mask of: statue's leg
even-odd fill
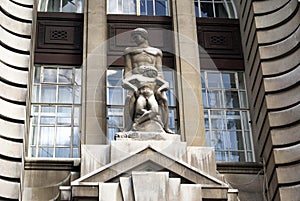
[[[157,100],[156,100],[154,95],[151,95],[148,99],[148,101],[151,106],[151,111],[158,113],[159,113],[159,108]]]
[[[161,95],[161,101],[162,105],[161,103],[162,106],[164,111],[162,113],[164,114],[162,115],[163,117],[164,128],[165,132],[172,134],[174,134],[174,133],[168,126],[168,116],[169,118],[168,102],[167,97],[165,92],[162,92]]]
[[[146,98],[144,96],[140,95],[137,99],[135,109],[136,107],[136,115],[134,116],[138,117],[142,115],[145,111],[146,103]]]
[[[135,103],[136,99],[133,93],[132,92],[128,92],[125,102],[124,111],[124,131],[130,131],[133,123],[133,121],[135,110]]]

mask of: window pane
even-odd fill
[[[228,111],[226,112],[227,120],[227,129],[230,130],[241,130],[241,121],[239,111]]]
[[[175,124],[177,117],[176,109],[174,108],[171,109],[170,107],[169,111],[169,115],[168,124],[169,128],[175,132],[176,132],[177,128],[176,123]]]
[[[110,14],[117,13],[118,9],[117,4],[117,0],[107,0],[108,8],[108,13]]]
[[[245,89],[245,83],[243,73],[239,72],[238,74],[239,88],[240,89]]]
[[[216,161],[228,161],[229,160],[228,155],[228,153],[223,151],[216,151],[215,153]]]
[[[201,17],[214,17],[213,8],[213,4],[211,3],[201,3],[201,9],[200,7],[201,11]]]
[[[122,105],[123,103],[122,96],[123,98],[123,92],[122,88],[109,88],[108,91],[108,104],[113,105]]]
[[[166,94],[168,101],[169,106],[175,106],[176,104],[176,98],[173,93],[169,90],[165,92],[167,93]]]
[[[107,73],[107,79],[108,83],[107,81],[108,86],[121,86],[122,84],[122,71],[120,70],[108,70]]]
[[[61,103],[72,103],[73,97],[73,91],[71,86],[58,86],[58,102]]]
[[[204,114],[205,128],[208,129],[209,129],[209,121],[208,110],[204,110]]]
[[[46,127],[42,126],[44,127],[40,127],[40,134],[39,145],[52,145],[54,144],[54,140],[55,128],[53,127]]]
[[[240,91],[240,107],[243,108],[247,108],[248,107],[246,93],[245,91]]]
[[[31,157],[36,157],[36,147],[31,147]]]
[[[73,152],[72,155],[73,153],[72,157],[75,158],[79,158],[79,148],[73,148]]]
[[[215,149],[217,150],[221,150],[228,149],[228,143],[227,136],[225,131],[212,131],[212,135]]]
[[[172,71],[165,71],[163,72],[164,76],[164,80],[165,80],[169,83],[169,87],[170,89],[174,88],[174,84],[173,73]]]
[[[234,73],[222,73],[222,77],[223,83],[224,88],[237,88],[236,84],[235,75]]]
[[[57,69],[51,68],[44,68],[43,73],[43,82],[52,83],[56,83],[57,81]]]
[[[251,141],[250,132],[246,131],[244,133],[246,145],[246,150],[252,150],[251,143]]]
[[[56,0],[49,0],[48,2],[48,6],[47,11],[50,12],[60,12],[60,1]]]
[[[147,15],[154,15],[153,4],[153,0],[147,0],[147,11],[146,9]]]
[[[74,121],[74,125],[76,126],[80,125],[80,118],[81,120],[80,115],[81,115],[80,111],[80,107],[78,106],[76,107],[74,107],[74,118],[73,116]]]
[[[40,67],[36,67],[35,70],[34,83],[40,83],[40,74],[41,68]]]
[[[196,17],[200,17],[199,14],[199,5],[197,1],[195,1],[194,4]]]
[[[38,157],[53,157],[53,150],[54,152],[53,148],[43,147],[39,147],[38,152]]]
[[[56,101],[56,86],[48,85],[42,85],[41,88],[41,99],[40,101],[44,103],[55,103]]]
[[[73,146],[79,146],[80,144],[79,145],[80,135],[80,128],[78,127],[74,127],[73,130]]]
[[[35,145],[36,143],[36,138],[38,135],[38,127],[37,126],[33,126],[32,129],[31,133],[32,132],[31,138],[30,145]]]
[[[202,89],[202,95],[203,103],[204,107],[208,107],[207,100],[207,96],[205,88],[203,91]]]
[[[62,125],[71,125],[71,119],[72,111],[72,107],[58,107],[57,116],[57,124]]]
[[[76,68],[75,71],[75,84],[74,82],[75,86],[81,86],[82,78],[81,69],[80,68]]]
[[[218,73],[208,72],[207,75],[208,88],[220,88],[222,87],[221,82],[220,74]]]
[[[218,110],[211,110],[210,114],[211,120],[211,127],[212,129],[216,129],[221,130],[226,128],[225,125],[225,120],[224,111]]]
[[[243,126],[244,130],[247,130],[248,132],[249,128],[249,123],[248,116],[248,112],[244,111],[242,113]]]
[[[147,7],[146,0],[140,0],[140,11],[141,15],[146,15],[147,14],[146,10],[147,12]]]
[[[135,0],[126,0],[128,1],[123,1],[124,6],[122,7],[124,8],[123,13],[126,14],[136,14],[136,4]]]
[[[72,71],[74,70],[70,69],[59,69],[59,75],[58,73],[59,79],[59,81],[57,82],[62,83],[72,83]]]
[[[208,106],[212,108],[221,108],[223,107],[222,92],[223,91],[216,91],[218,90],[213,91],[209,90],[208,93]]]
[[[254,161],[253,154],[252,152],[247,152],[247,161],[249,162]]]
[[[123,109],[121,108],[109,108],[108,111],[108,126],[111,127],[117,127],[122,128],[123,126]]]
[[[71,131],[71,127],[57,127],[57,128],[56,145],[59,146],[69,146],[70,144]]]
[[[239,99],[238,92],[236,91],[225,91],[225,102],[226,108],[240,108]]]
[[[158,16],[166,16],[167,14],[167,1],[165,0],[156,0],[155,3],[155,11],[156,11],[155,15]]]
[[[33,87],[33,95],[32,102],[36,102],[35,103],[39,102],[40,87],[40,85],[36,85],[34,86]]]
[[[228,16],[226,8],[224,7],[226,3],[215,3],[215,9],[216,17],[223,18],[228,18]]]
[[[63,0],[62,3],[63,1],[62,8],[62,12],[75,12],[77,11],[77,7],[75,3],[77,1],[75,0]]]
[[[237,152],[230,152],[229,159],[230,161],[235,162],[243,162],[247,161],[245,159],[245,153],[243,152],[239,152],[235,151]]]
[[[81,102],[81,86],[75,86],[74,89],[74,103],[78,104],[79,103]]]
[[[244,146],[243,139],[242,131],[229,131],[229,135],[230,147],[231,150],[244,150]]]
[[[70,156],[70,148],[56,148],[55,151],[55,156],[58,157],[65,158],[69,158]]]

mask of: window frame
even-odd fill
[[[224,98],[226,89],[230,91],[233,89],[238,91],[238,94],[240,94],[240,90],[245,93],[245,100],[247,103],[247,90],[245,84],[245,76],[243,71],[232,71],[226,70],[222,71],[212,70],[202,70],[201,73],[203,101],[204,108],[204,115],[206,138],[206,144],[215,148],[216,161],[224,162],[255,162],[255,157],[252,132],[251,128],[249,107],[248,103],[243,107],[227,107],[224,101],[225,97]],[[222,85],[214,89],[221,90],[223,103],[222,107],[210,107],[208,100],[208,91],[215,88],[208,88],[208,73],[217,74],[219,75],[220,81],[217,81]],[[224,87],[224,83],[221,76],[227,73],[235,74],[235,82],[236,88],[232,88]],[[238,112],[238,121],[240,124],[240,128],[231,129],[228,124],[234,119],[227,117],[228,112],[237,115]],[[222,132],[223,138],[227,141],[222,141],[221,145],[222,147],[218,149],[216,142],[217,137],[213,134],[218,132],[218,137]],[[244,161],[238,160],[230,160],[231,156],[234,157],[234,153],[243,153]],[[224,112],[219,118],[212,118],[212,113],[216,112]],[[240,144],[238,138],[239,138],[237,134],[242,137],[242,148],[244,149],[239,149]],[[235,145],[232,144],[235,143],[230,140],[231,136],[236,137]],[[242,75],[243,87],[241,88],[239,87],[241,79],[240,75]],[[214,125],[212,121],[217,122],[217,129]],[[220,153],[221,160],[218,159]],[[241,101],[239,95],[239,103]],[[229,134],[234,133],[234,136]],[[222,157],[222,153],[224,154]]]
[[[74,11],[67,11],[63,10],[63,4],[62,6],[63,0],[57,0],[55,1],[59,1],[59,10],[49,11],[48,7],[49,3],[49,1],[52,1],[50,0],[39,0],[38,6],[37,9],[38,7],[38,12],[58,12],[75,13],[83,13],[84,5],[84,0],[75,0],[77,2],[73,3],[71,3],[75,6],[76,10]],[[43,9],[42,6],[43,2],[44,4]],[[72,0],[70,0],[72,1],[74,0]]]
[[[119,2],[116,2],[117,6],[117,11],[110,11],[110,4],[112,0],[107,0],[107,8],[106,10],[107,14],[116,14],[127,15],[146,16],[169,16],[171,15],[170,6],[170,0],[133,0],[135,3],[135,12],[124,13],[124,1],[127,1],[125,0],[121,0],[121,5],[119,5]],[[141,9],[142,1],[146,1],[146,5],[148,1],[152,1],[152,9],[153,14],[150,15],[147,9],[145,14],[142,14]],[[156,11],[156,2],[163,1],[165,1],[166,2],[165,15],[158,14]],[[118,11],[119,6],[120,6],[122,11]],[[118,0],[114,0],[116,1]]]
[[[32,75],[30,105],[30,123],[28,147],[28,152],[27,156],[32,159],[48,159],[52,160],[67,159],[73,159],[80,158],[81,111],[82,103],[81,99],[82,97],[82,69],[78,66],[52,65],[35,65]],[[51,86],[55,86],[55,102],[43,102],[41,98],[42,94],[41,88],[42,85]],[[58,95],[60,86],[64,86],[72,87],[72,98],[71,102],[59,102],[59,98]],[[52,144],[41,144],[41,128],[53,128],[53,133]],[[44,81],[45,74],[44,69],[56,69],[56,82],[50,82]],[[71,82],[60,82],[59,79],[66,78],[65,76],[59,76],[60,69],[72,70],[71,76],[72,78]],[[67,139],[68,144],[63,144],[59,141],[58,132],[59,129],[70,129],[70,135],[67,137],[61,134],[62,139]],[[50,156],[40,156],[39,150],[40,148],[53,149]],[[68,156],[61,156],[57,157],[56,150],[62,148],[69,149]],[[47,109],[54,108],[54,111],[50,112],[45,111],[43,114],[42,108]],[[39,79],[36,83],[36,72],[39,67]],[[75,103],[76,89],[79,89],[77,101]],[[59,109],[66,109],[70,110],[70,113],[63,112],[63,110],[59,111]],[[52,119],[53,122],[48,123],[46,118]],[[37,100],[35,93],[40,97]],[[42,118],[45,118],[44,123],[42,122]],[[78,76],[78,79],[76,83],[76,76]],[[36,111],[33,109],[35,108],[39,109]],[[36,88],[40,89],[36,92]],[[68,116],[60,116],[64,114]],[[38,129],[36,133],[34,129]],[[77,132],[74,132],[76,128]]]
[[[233,0],[193,0],[195,9],[195,13],[196,17],[200,17],[205,18],[209,17],[214,18],[218,18],[233,19],[237,19],[237,10],[235,4]],[[201,7],[202,3],[205,4],[211,4],[212,6],[212,8],[213,16],[203,16]],[[225,4],[224,8],[226,12],[227,16],[228,17],[223,17],[217,16],[216,5],[221,4]],[[197,4],[198,6],[195,5]],[[231,4],[228,4],[229,3]],[[232,6],[229,6],[230,5]]]

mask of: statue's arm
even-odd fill
[[[123,77],[125,78],[130,76],[131,74],[132,76],[132,64],[130,52],[132,51],[128,48],[126,48],[124,52],[125,67]]]
[[[126,79],[123,79],[122,83],[122,87],[126,89],[133,90],[131,91],[137,92],[138,90],[138,88],[134,85],[131,83],[129,82],[133,80],[132,79],[124,78]]]
[[[156,63],[155,65],[158,71],[158,77],[159,77],[163,79],[164,78],[163,74],[162,63],[162,53],[160,52],[161,53],[157,54],[156,59]]]
[[[159,93],[160,91],[160,93],[169,89],[169,83],[168,82],[164,80],[159,77],[157,77],[156,80],[157,84],[160,86],[157,90]]]

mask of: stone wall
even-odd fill
[[[0,2],[0,36],[1,40],[0,53],[0,102],[0,200],[7,199],[15,200],[19,199],[21,189],[23,153],[23,144],[25,131],[26,105],[28,75],[30,60],[30,53],[32,26],[34,0],[6,0]]]
[[[254,138],[254,144],[257,144],[256,151],[258,158],[262,158],[265,168],[266,186],[269,200],[300,200],[300,176],[294,172],[300,172],[299,154],[300,146],[299,142],[300,138],[299,131],[300,109],[299,100],[300,96],[299,79],[300,75],[299,60],[299,29],[300,17],[299,2],[294,0],[255,1],[236,0],[236,4],[240,13],[240,27],[244,53],[245,69],[247,81]]]

